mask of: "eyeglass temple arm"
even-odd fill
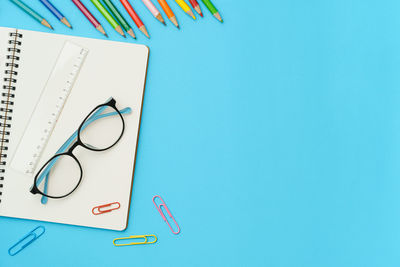
[[[83,130],[91,123],[97,120],[105,117],[118,115],[118,113],[117,112],[113,112],[102,114],[101,114],[104,110],[107,107],[105,106],[100,108],[91,116],[90,116],[86,123],[82,126],[82,130]],[[38,178],[36,182],[38,186],[43,180],[45,177],[44,193],[47,194],[47,188],[48,180],[51,168],[53,167],[57,160],[57,159],[51,162],[45,169]],[[77,129],[67,140],[57,151],[56,154],[62,153],[66,151],[73,141],[77,138],[78,133]],[[132,111],[130,107],[129,107],[119,110],[121,114],[128,114]],[[46,196],[42,196],[41,200],[42,204],[46,204],[48,199]]]

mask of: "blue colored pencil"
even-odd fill
[[[72,27],[68,21],[62,13],[53,5],[47,0],[40,0],[51,12],[55,16],[64,24],[70,28],[72,28]]]

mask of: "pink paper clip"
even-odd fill
[[[111,203],[94,207],[92,210],[92,212],[94,215],[98,215],[102,214],[107,213],[120,208],[120,203],[118,202],[115,202]]]
[[[168,225],[171,230],[174,234],[178,234],[180,233],[180,229],[179,226],[172,215],[162,198],[159,196],[157,195],[153,197],[153,202],[157,209],[161,215],[163,219]],[[176,233],[173,229],[167,219],[165,215],[164,215],[162,210],[161,207],[164,207],[169,216],[170,216],[176,225],[178,229],[178,230]],[[155,199],[158,197],[162,202],[162,204],[157,205],[155,201]]]

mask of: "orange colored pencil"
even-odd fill
[[[158,0],[159,3],[163,10],[166,14],[167,16],[174,25],[178,28],[179,28],[179,26],[176,18],[174,13],[172,11],[170,7],[166,1],[167,0]]]

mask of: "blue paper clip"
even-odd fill
[[[21,239],[14,245],[8,250],[9,255],[12,256],[16,255],[17,254],[24,249],[41,236],[45,232],[45,228],[42,226],[38,226],[26,235]]]

